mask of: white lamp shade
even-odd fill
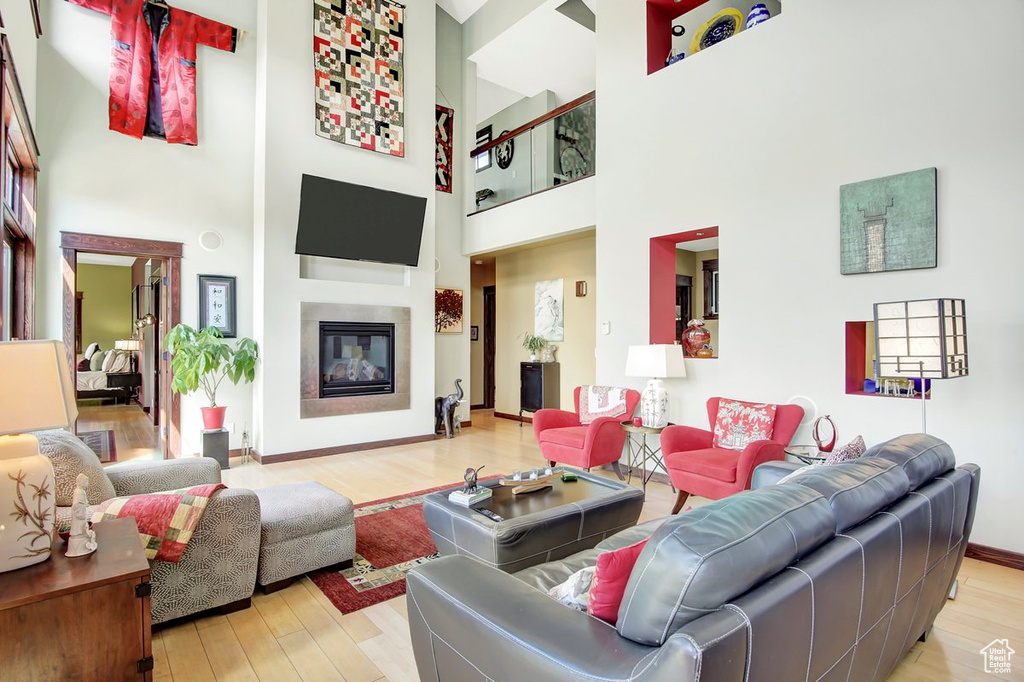
[[[636,377],[661,378],[679,378],[687,376],[683,357],[682,346],[674,344],[654,344],[643,346],[630,346],[628,351],[625,376]]]
[[[894,377],[905,375],[939,379],[968,375],[965,303],[962,299],[929,299],[875,304],[875,320],[878,375],[882,377]]]
[[[131,339],[115,340],[115,349],[119,350],[134,351],[141,351],[141,340],[133,338]]]
[[[0,435],[18,434],[38,430],[67,428],[77,419],[78,413],[75,398],[75,391],[64,346],[56,341],[17,341],[0,343],[0,375],[3,379],[4,390],[0,390]]]

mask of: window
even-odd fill
[[[3,116],[0,132],[0,148],[4,156],[0,169],[2,173],[0,209],[2,213],[2,256],[0,260],[0,340],[34,338],[34,313],[35,223],[36,179],[38,171],[38,153],[7,37],[3,36],[0,40],[0,112]]]
[[[16,199],[21,195],[21,176],[22,170],[14,151],[10,145],[9,129],[4,137],[8,142],[6,152],[6,156],[7,162],[5,180],[4,202],[14,215],[15,219],[20,217],[20,203]]]
[[[0,261],[0,270],[3,274],[3,280],[0,284],[0,290],[2,298],[2,319],[0,319],[0,341],[9,341],[13,338],[11,332],[13,325],[13,280],[14,252],[13,247],[5,234],[2,245],[2,261]]]
[[[492,150],[488,150],[479,154],[475,158],[475,167],[477,172],[490,168],[492,164]],[[492,126],[489,125],[478,131],[477,130],[476,147],[478,148],[492,140]]]

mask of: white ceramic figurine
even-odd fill
[[[72,522],[66,557],[76,557],[90,554],[97,549],[97,545],[95,532],[88,526],[88,502],[86,490],[89,484],[89,478],[84,474],[79,474],[76,479],[76,490],[73,497],[72,506]]]

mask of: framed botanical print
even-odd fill
[[[237,334],[235,277],[231,276],[205,275],[199,275],[199,330],[203,329],[209,326],[213,326],[219,329],[225,338],[235,338]]]

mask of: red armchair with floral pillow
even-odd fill
[[[672,484],[678,491],[672,514],[679,513],[690,494],[712,499],[720,499],[749,488],[754,468],[764,462],[784,459],[784,449],[790,442],[803,417],[803,409],[797,405],[776,405],[749,403],[714,397],[706,402],[711,431],[685,426],[669,426],[660,435],[665,464]]]
[[[611,463],[619,479],[623,479],[619,464],[626,435],[620,424],[623,420],[631,418],[640,399],[640,393],[631,389],[624,389],[625,410],[617,416],[600,416],[585,424],[581,422],[580,397],[582,387],[575,387],[574,392],[575,412],[553,409],[541,409],[533,415],[533,427],[542,453],[551,465],[562,463],[586,469]],[[585,409],[583,421],[588,421]]]

